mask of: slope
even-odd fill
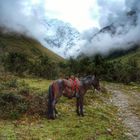
[[[15,33],[11,33],[5,34],[1,32],[0,33],[0,54],[11,52],[17,52],[22,53],[26,55],[31,59],[35,59],[39,56],[42,55],[46,55],[51,59],[56,62],[59,62],[64,60],[63,58],[46,48],[44,47],[38,42],[34,39],[27,37],[23,36],[25,35],[20,35]]]
[[[139,48],[133,49],[133,48],[127,51],[128,50],[124,51],[121,52],[123,52],[120,56],[118,51],[117,53],[116,51],[116,58],[115,56],[115,52],[109,56],[111,57],[109,58],[112,60],[119,60],[125,63],[126,62],[127,62],[131,59],[136,60],[136,61],[140,67],[140,47],[137,47]],[[112,56],[115,58],[111,58]],[[118,57],[117,55],[118,52]]]

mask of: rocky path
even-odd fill
[[[132,140],[140,140],[140,120],[137,116],[136,114],[132,113],[132,111],[129,99],[130,98],[129,95],[124,93],[125,92],[119,89],[120,88],[114,89],[112,88],[114,87],[107,87],[110,92],[112,93],[112,97],[111,102],[116,106],[119,108],[119,115],[125,125],[129,130],[129,132],[125,135],[128,135],[129,139]],[[140,103],[140,96],[136,95],[139,97],[137,99]],[[134,92],[131,93],[134,94]],[[130,90],[129,92],[131,92]]]

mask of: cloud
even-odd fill
[[[126,49],[136,44],[140,44],[140,1],[138,0],[86,0],[41,0],[21,0],[23,1],[15,0],[0,0],[0,26],[3,26],[10,30],[25,34],[34,38],[41,42],[45,46],[51,49],[60,55],[64,56],[64,51],[66,51],[65,45],[60,48],[56,47],[51,48],[44,40],[48,35],[55,35],[55,28],[51,28],[54,30],[49,29],[50,19],[55,18],[64,22],[68,22],[74,27],[81,32],[80,40],[78,37],[77,43],[72,46],[67,52],[67,56],[76,56],[80,53],[85,53],[88,55],[93,55],[97,53],[107,54],[111,49],[115,49],[119,48]],[[59,24],[58,28],[62,26]],[[107,26],[110,28],[105,28]],[[103,30],[99,30],[103,28]]]
[[[36,12],[39,8],[41,9],[40,1],[35,0],[37,1],[30,0],[26,1],[12,0],[13,1],[5,0],[1,0],[0,3],[0,17],[1,17],[0,21],[0,25],[6,27],[10,30],[22,33],[26,33],[28,35],[38,39],[42,37],[42,36],[46,30],[44,26],[39,22],[41,22],[39,17],[38,16]]]
[[[98,14],[98,9],[96,0],[46,0],[46,6],[47,16],[55,18],[57,18],[64,21],[65,22],[69,22],[72,26],[76,28],[80,31],[82,31],[86,29],[94,26],[98,26],[98,21],[93,19],[94,16],[94,19],[97,18],[96,14]],[[93,15],[90,15],[91,8],[94,13]]]
[[[117,1],[113,0],[109,1],[103,0],[98,0],[98,2],[100,9],[100,26],[106,28],[104,28],[98,33],[91,32],[92,29],[87,31],[83,33],[84,39],[83,37],[84,42],[81,46],[81,53],[84,53],[88,55],[93,55],[97,53],[104,54],[102,55],[106,55],[111,51],[109,50],[122,49],[127,49],[135,45],[140,45],[140,1],[138,0],[122,0]]]
[[[30,37],[34,38],[40,42],[44,46],[49,48],[49,46],[44,40],[44,39],[47,35],[47,31],[48,31],[47,27],[47,23],[46,23],[43,21],[48,19],[47,18],[45,14],[46,11],[44,6],[45,0],[21,0],[23,1],[15,0],[0,0],[0,26],[7,30],[5,31],[7,32],[12,31],[23,34]],[[58,53],[55,49],[54,51]],[[50,49],[52,49],[51,47]]]
[[[82,0],[84,1],[79,0],[75,1],[76,0],[67,0],[69,1],[62,0],[56,1],[58,0],[21,0],[23,1],[15,0],[0,0],[0,26],[5,27],[10,31],[15,31],[19,33],[25,34],[36,39],[40,42],[45,46],[54,51],[62,56],[64,56],[64,52],[66,49],[63,45],[61,48],[55,47],[51,48],[49,44],[46,43],[44,39],[50,34],[50,36],[53,34],[57,36],[55,32],[56,32],[57,28],[61,27],[61,25],[56,25],[60,23],[58,22],[55,24],[54,23],[50,23],[51,19],[55,18],[61,20],[63,20],[63,23],[68,22],[81,31],[97,24],[98,24],[96,21],[92,20],[92,16],[96,16],[94,15],[96,14],[90,15],[91,6],[89,6],[96,3],[96,1],[94,0]],[[69,51],[67,54],[68,56],[72,54],[72,52],[75,56],[76,50],[77,50],[74,45]],[[50,24],[52,24],[52,26],[57,26],[51,29],[49,24]],[[78,42],[77,44],[78,49],[79,47]]]

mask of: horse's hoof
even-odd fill
[[[55,118],[55,116],[51,116],[51,119],[54,120]]]
[[[50,115],[46,117],[48,118],[46,119],[53,120],[55,119],[55,117]]]
[[[49,119],[50,119],[50,115],[47,115],[46,118]]]
[[[79,113],[78,116],[83,117],[84,117],[84,114],[82,113],[83,114]]]
[[[77,113],[78,116],[80,116],[80,113]]]
[[[48,119],[52,120],[55,120],[55,117],[51,117]]]

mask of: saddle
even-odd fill
[[[71,79],[68,80],[70,81],[72,86],[71,87],[72,92],[73,96],[73,97],[78,96],[79,87],[78,83],[76,79],[75,80]]]

